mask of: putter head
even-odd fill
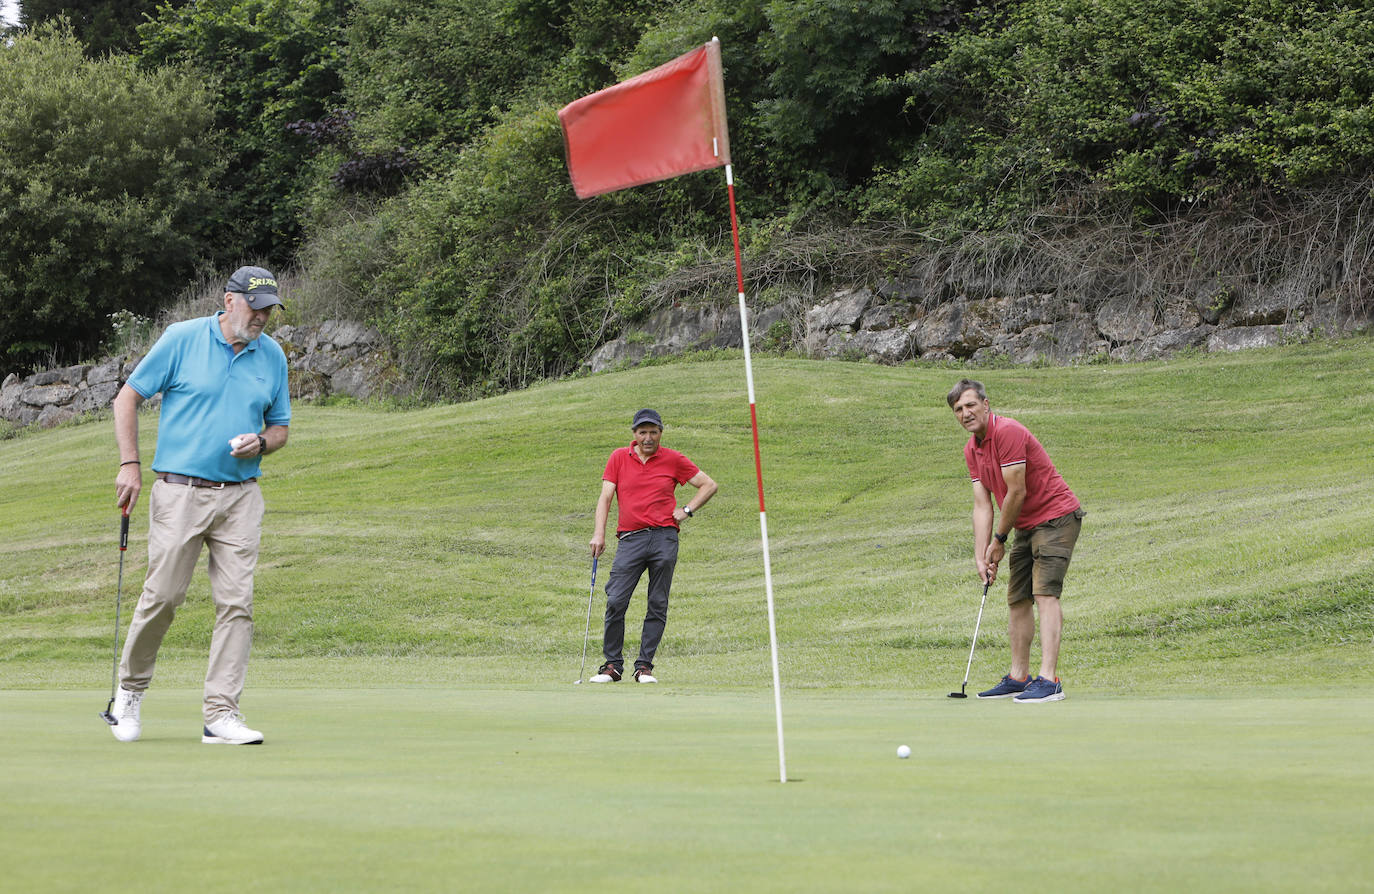
[[[579,680],[575,681],[573,685],[579,685],[583,682],[580,678]]]
[[[950,692],[948,695],[949,698],[954,698],[963,699],[968,697],[966,693],[962,692]]]
[[[110,709],[113,703],[112,701],[105,711],[100,712],[99,716],[110,726],[115,726],[118,724],[118,720],[112,714]]]

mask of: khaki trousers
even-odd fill
[[[208,570],[216,615],[204,688],[204,717],[207,722],[236,711],[245,680],[253,629],[252,613],[253,577],[258,555],[264,504],[257,482],[219,488],[193,487],[156,480],[151,488],[148,542],[149,558],[147,578],[128,633],[120,667],[121,686],[132,691],[146,691],[152,679],[158,650],[178,608],[182,603],[203,546],[208,547]]]

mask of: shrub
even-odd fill
[[[440,168],[449,162],[452,154],[494,124],[522,97],[564,102],[610,83],[612,65],[638,37],[642,26],[640,10],[650,7],[646,1],[612,3],[607,0],[367,0],[357,3],[347,29],[349,52],[344,74],[348,104],[361,112],[357,125],[360,150],[370,153],[407,149],[423,167]]]
[[[1367,166],[1374,158],[1374,51],[1374,13],[1366,8],[1310,0],[1284,5],[1265,0],[1222,0],[1205,4],[1171,0],[1030,0],[983,10],[970,27],[949,38],[945,58],[927,70],[904,77],[913,104],[945,110],[925,138],[911,147],[903,164],[888,168],[869,189],[866,206],[870,214],[928,223],[950,215],[965,225],[997,225],[1066,186],[1097,182],[1150,210],[1263,185],[1280,191]]]
[[[309,188],[316,176],[316,166],[309,161],[314,147],[303,137],[287,132],[290,122],[318,120],[339,104],[341,32],[348,0],[201,0],[180,8],[164,2],[153,20],[139,27],[142,62],[150,67],[174,63],[193,69],[212,86],[217,126],[223,131],[230,160],[220,186],[223,198],[211,217],[225,265],[247,258],[262,258],[279,265],[288,260],[301,235],[300,225]]]
[[[193,275],[210,250],[206,222],[213,198],[212,184],[223,163],[213,141],[211,99],[198,81],[170,69],[140,70],[127,58],[86,59],[81,43],[68,31],[41,25],[0,51],[0,234],[0,345],[5,346],[0,366],[12,371],[41,360],[73,360],[95,349],[105,333],[108,315],[123,310],[150,317],[168,291]]]

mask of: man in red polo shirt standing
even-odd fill
[[[607,601],[604,623],[603,652],[606,661],[589,681],[595,683],[617,682],[622,678],[624,621],[630,598],[645,570],[649,573],[646,614],[634,674],[637,683],[656,683],[652,663],[666,624],[669,592],[678,553],[679,525],[706,504],[717,491],[717,484],[682,453],[661,446],[662,422],[659,412],[642,408],[632,419],[633,444],[613,451],[605,467],[601,492],[595,511],[595,529],[590,545],[593,558],[600,556],[606,547],[605,534],[611,501],[618,498],[617,550],[606,586]],[[674,489],[684,483],[697,489],[695,495],[679,508]]]
[[[1025,427],[1010,418],[993,414],[983,384],[964,378],[947,393],[948,403],[962,427],[972,434],[964,450],[974,492],[973,524],[975,543],[975,567],[983,584],[994,582],[1008,536],[1014,527],[1016,534],[1009,556],[1009,635],[1012,657],[1010,670],[994,688],[978,693],[979,698],[1012,698],[1021,703],[1061,701],[1065,694],[1056,673],[1062,629],[1061,593],[1064,579],[1085,513],[1040,443]],[[1032,604],[1039,613],[1041,660],[1039,676],[1030,678],[1030,645],[1036,630]],[[994,525],[993,497],[1002,513]]]

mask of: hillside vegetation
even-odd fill
[[[400,412],[346,405],[297,407],[289,447],[266,463],[267,516],[257,592],[254,676],[293,685],[313,681],[574,680],[588,599],[591,515],[606,454],[628,440],[629,415],[643,404],[660,408],[667,424],[665,444],[682,449],[722,485],[717,499],[685,527],[668,631],[658,663],[665,680],[766,686],[768,646],[749,417],[738,357],[569,380],[470,403]],[[993,407],[1030,425],[1089,511],[1068,586],[1063,676],[1069,688],[1115,692],[1148,686],[1212,687],[1369,679],[1374,669],[1374,559],[1360,545],[1374,515],[1374,480],[1363,473],[1374,428],[1374,342],[1364,339],[1135,366],[986,371]],[[941,691],[961,678],[980,594],[970,561],[970,491],[960,452],[964,439],[942,399],[962,371],[764,358],[755,364],[784,687],[882,687]],[[99,688],[108,677],[118,555],[111,424],[106,420],[17,436],[0,443],[0,686]],[[208,647],[211,611],[202,572],[166,642],[159,680],[195,684]],[[989,598],[973,680],[996,678],[1005,660],[1005,611],[995,590]],[[135,510],[123,585],[124,625],[143,579],[147,503]],[[144,457],[152,457],[154,418],[143,423]],[[596,606],[590,655],[598,654]]]
[[[1326,0],[1174,0],[879,0],[676,0],[666,3],[544,0],[204,0],[157,5],[130,55],[145,77],[173,95],[207,96],[217,145],[169,169],[156,147],[177,144],[181,118],[145,123],[125,176],[135,183],[175,170],[183,185],[157,193],[195,199],[208,181],[220,198],[180,232],[190,243],[63,238],[78,223],[114,214],[77,159],[31,153],[29,133],[68,138],[125,120],[119,98],[76,70],[110,64],[32,46],[71,43],[60,25],[30,27],[0,54],[0,81],[23,76],[50,116],[0,125],[1,218],[23,231],[0,270],[0,334],[50,317],[70,321],[3,344],[6,372],[52,358],[75,359],[107,335],[107,315],[121,308],[144,316],[150,293],[172,302],[197,265],[217,281],[244,259],[300,270],[290,313],[296,317],[365,316],[391,337],[403,364],[430,397],[475,398],[565,374],[626,324],[665,304],[730,301],[734,294],[723,176],[714,170],[579,203],[569,187],[555,111],[566,103],[720,37],[749,289],[757,305],[917,267],[935,272],[931,303],[972,287],[1044,291],[1077,277],[1072,301],[1211,296],[1283,280],[1351,306],[1371,302],[1370,171],[1374,158],[1374,10]],[[111,270],[99,295],[72,292],[72,270]],[[146,213],[156,224],[183,212],[149,198]],[[99,15],[80,27],[88,47],[125,45],[91,34]],[[44,246],[44,264],[29,264],[26,246]],[[27,216],[4,217],[22,197]]]

